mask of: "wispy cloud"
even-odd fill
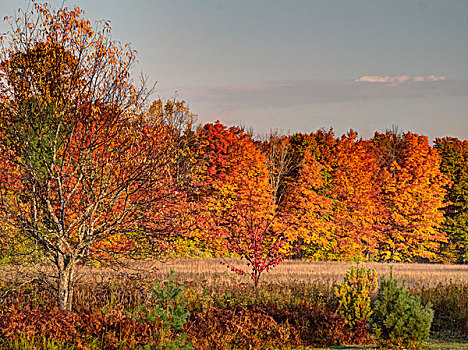
[[[437,76],[431,75],[426,78],[426,81],[445,81],[446,79],[446,77],[444,76]]]
[[[442,76],[425,76],[410,77],[406,76],[385,77],[379,76],[364,76],[355,80],[335,79],[291,80],[286,81],[268,82],[263,84],[217,87],[203,87],[186,89],[183,95],[190,100],[203,101],[209,103],[218,111],[235,110],[250,108],[284,108],[322,103],[354,101],[364,101],[374,99],[420,98],[439,96],[468,96],[468,80],[449,80]]]
[[[322,127],[333,127],[338,135],[352,128],[359,131],[365,137],[371,137],[375,130],[383,131],[392,125],[399,125],[404,130],[410,130],[434,137],[440,137],[449,135],[468,139],[468,126],[466,122],[468,106],[468,80],[453,80],[435,76],[416,76],[409,79],[389,79],[384,82],[366,82],[355,79],[321,79],[280,81],[258,84],[218,87],[200,87],[181,90],[181,96],[189,101],[192,109],[200,115],[200,121],[209,122],[219,119],[228,125],[243,125],[252,126],[257,133],[265,133],[272,128],[284,130],[309,132]]]
[[[430,75],[426,77],[422,76],[416,76],[413,78],[407,75],[395,76],[392,77],[388,76],[370,75],[366,75],[354,80],[355,82],[374,83],[396,84],[400,84],[412,81],[415,82],[425,82],[445,81],[447,77],[443,76],[438,76]]]
[[[357,82],[378,83],[403,83],[408,81],[412,78],[406,75],[390,77],[389,76],[367,75],[359,78],[354,81]]]

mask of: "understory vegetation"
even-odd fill
[[[157,275],[153,272],[106,275],[98,282],[85,279],[76,285],[73,311],[69,313],[58,308],[53,294],[38,280],[28,283],[18,280],[3,281],[1,286],[0,349],[300,349],[351,344],[374,346],[375,342],[370,332],[365,293],[347,306],[354,311],[346,313],[340,311],[346,291],[355,296],[359,281],[365,280],[365,274],[354,268],[342,282],[329,279],[295,279],[293,273],[290,279],[265,279],[255,291],[248,278],[240,279],[234,274],[227,275],[202,273],[189,275],[183,281],[177,274]],[[408,285],[409,295],[417,297],[422,305],[431,304],[434,315],[431,330],[431,339],[450,339],[460,342],[468,341],[468,283],[461,281],[441,281],[435,284],[421,279],[419,284]],[[370,295],[371,309],[375,308],[376,294],[375,288]],[[360,319],[350,315],[358,315],[357,309],[362,309],[366,317]],[[374,275],[369,272],[370,281],[374,281]]]

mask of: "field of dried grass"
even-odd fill
[[[95,267],[81,267],[80,272],[84,280],[92,280],[112,277],[123,273],[149,275],[159,278],[164,278],[172,269],[182,281],[208,281],[217,280],[242,281],[246,282],[248,277],[244,276],[239,276],[229,270],[225,265],[248,269],[244,260],[232,259],[210,258],[212,259],[176,259],[161,261],[150,261],[130,263],[124,269]],[[359,265],[376,270],[377,275],[388,275],[392,268],[394,278],[405,281],[408,286],[417,285],[433,286],[442,283],[468,283],[468,265],[421,264],[417,263],[386,263],[364,262]],[[333,282],[340,282],[344,277],[351,266],[357,264],[353,262],[320,262],[296,260],[288,260],[262,275],[262,282],[275,282],[319,280]]]
[[[218,349],[247,348],[260,349],[269,340],[266,348],[291,349],[311,349],[315,346],[354,344],[354,346],[333,348],[362,349],[374,348],[364,325],[351,332],[336,312],[338,305],[334,289],[354,263],[338,262],[311,262],[295,260],[286,261],[263,275],[256,293],[248,275],[240,276],[228,269],[226,265],[246,268],[245,262],[235,259],[174,259],[165,261],[132,262],[126,266],[102,267],[89,266],[79,267],[80,281],[76,286],[73,313],[68,316],[57,309],[53,294],[39,279],[31,280],[35,268],[0,268],[0,296],[3,311],[0,311],[0,349],[10,348],[13,343],[7,340],[14,336],[15,341],[26,341],[21,336],[26,329],[35,341],[61,341],[64,345],[56,349],[72,349],[78,338],[85,342],[106,342],[106,346],[90,345],[90,349],[134,349],[129,345],[155,341],[151,335],[158,331],[159,324],[139,325],[130,315],[143,306],[152,307],[157,303],[150,290],[155,280],[166,281],[172,269],[177,283],[183,282],[185,286],[183,299],[190,316],[183,330],[194,343],[195,349]],[[368,268],[374,268],[378,275],[388,275],[392,266],[393,276],[405,281],[412,294],[420,297],[424,304],[430,301],[435,312],[431,333],[432,340],[425,349],[466,349],[468,338],[468,265],[458,265],[361,263]],[[42,272],[47,274],[49,268],[43,267]]]

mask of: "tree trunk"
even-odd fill
[[[258,296],[258,286],[261,273],[256,272],[254,276],[254,291],[255,297],[257,300]]]
[[[57,298],[58,306],[63,309],[68,311],[72,311],[73,294],[75,271],[75,260],[71,259],[69,255],[64,256],[59,258],[58,269],[58,283]]]

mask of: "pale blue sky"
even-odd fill
[[[468,0],[401,0],[383,1],[243,0],[174,0],[160,1],[138,0],[82,0],[66,2],[70,6],[78,3],[90,19],[111,19],[114,38],[132,44],[139,52],[139,68],[154,81],[158,81],[157,94],[162,97],[172,97],[177,90],[203,122],[220,120],[227,124],[241,124],[253,127],[257,133],[266,133],[271,127],[283,130],[310,132],[322,127],[334,127],[338,135],[352,127],[366,138],[393,125],[434,138],[448,135],[468,139]],[[12,14],[14,10],[27,5],[26,0],[0,0],[0,15]],[[62,1],[49,1],[59,6]],[[0,30],[7,29],[2,23]]]

